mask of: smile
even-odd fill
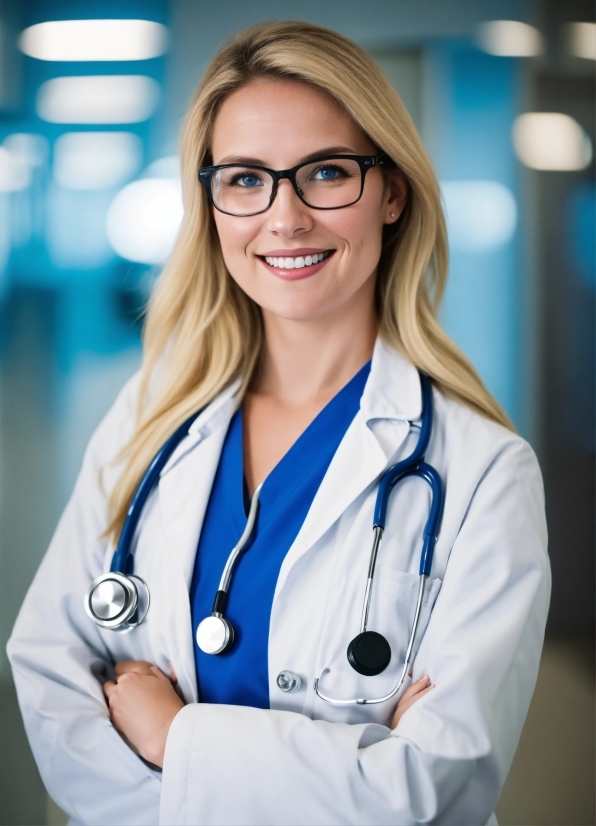
[[[275,268],[283,269],[287,270],[292,269],[299,269],[313,265],[321,262],[330,256],[333,251],[329,250],[316,254],[292,257],[276,257],[264,256],[266,263]]]

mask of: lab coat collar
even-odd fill
[[[236,396],[242,383],[239,378],[223,390],[200,414],[193,422],[189,428],[188,435],[176,448],[162,470],[160,476],[166,475],[186,454],[215,429],[217,429],[223,418],[229,419],[237,401]]]
[[[370,374],[361,401],[361,411],[367,423],[377,419],[392,419],[414,421],[420,418],[422,409],[422,399],[419,375],[417,369],[398,352],[379,337],[374,348]]]
[[[422,399],[419,377],[417,369],[397,351],[378,337],[374,348],[370,373],[361,400],[360,409],[367,424],[379,420],[398,420],[415,421],[421,417]],[[236,397],[241,387],[241,380],[237,379],[221,392],[201,413],[190,426],[187,437],[177,447],[161,472],[162,477],[166,474],[193,448],[219,424],[222,417],[229,418],[238,400]]]

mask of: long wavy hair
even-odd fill
[[[302,22],[278,22],[256,25],[238,34],[214,57],[190,105],[181,140],[181,173],[185,213],[177,241],[150,300],[144,332],[144,351],[136,429],[119,458],[124,468],[110,496],[110,523],[106,532],[116,538],[122,527],[131,498],[149,461],[169,435],[193,412],[211,402],[230,382],[241,379],[241,394],[246,389],[263,346],[263,327],[260,309],[235,283],[225,266],[208,199],[197,179],[197,168],[211,163],[211,137],[214,120],[224,98],[256,78],[291,79],[313,84],[335,98],[379,149],[390,156],[409,182],[409,200],[398,224],[386,228],[377,278],[377,303],[380,335],[415,366],[428,374],[438,389],[490,419],[512,429],[507,415],[487,390],[472,365],[441,328],[436,317],[446,282],[448,262],[446,230],[438,181],[415,128],[399,96],[379,67],[357,45],[329,29]]]

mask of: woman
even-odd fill
[[[390,83],[359,48],[333,32],[302,23],[262,24],[241,34],[215,57],[190,108],[181,144],[185,218],[177,243],[153,297],[146,324],[143,370],[124,389],[91,441],[75,491],[18,618],[9,649],[29,737],[48,791],[76,822],[161,824],[495,823],[493,811],[514,754],[537,675],[550,590],[541,482],[534,455],[435,319],[448,264],[438,184],[412,124]],[[341,705],[320,698],[384,697],[399,679],[416,604],[420,547],[430,499],[418,479],[407,479],[390,502],[370,601],[369,627],[385,635],[391,648],[389,665],[374,677],[350,667],[345,649],[360,627],[376,492],[385,469],[413,453],[424,416],[419,370],[432,379],[433,429],[426,456],[447,488],[443,518],[421,610],[407,692],[381,703]],[[83,596],[90,582],[107,570],[131,500],[147,466],[168,437],[197,410],[202,411],[171,456],[145,506],[134,542],[134,569],[151,587],[151,606],[144,623],[127,635],[96,627],[84,611]],[[210,612],[223,568],[259,491],[257,526],[234,570],[225,615],[236,631],[232,649],[216,656],[199,648],[198,626]]]

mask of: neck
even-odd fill
[[[319,399],[325,402],[336,394],[372,356],[378,329],[378,323],[374,309],[374,282],[363,295],[361,290],[339,308],[319,318],[302,321],[282,318],[264,311],[265,344],[261,368],[253,383],[252,392],[272,396],[287,405],[302,405]]]

